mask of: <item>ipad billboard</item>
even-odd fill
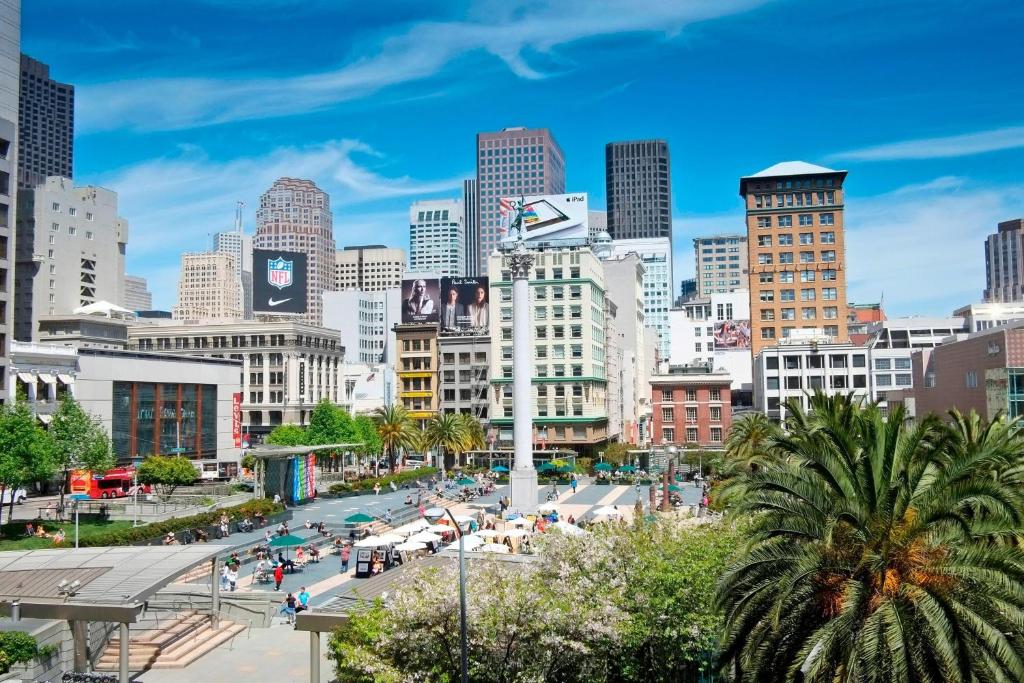
[[[522,226],[524,240],[531,242],[540,242],[547,243],[565,240],[584,240],[589,237],[588,214],[588,196],[585,192],[572,194],[527,196],[522,198],[524,204]],[[502,216],[503,242],[513,241],[518,238],[510,229],[515,216],[515,206],[520,198],[510,197],[500,199],[500,211]]]

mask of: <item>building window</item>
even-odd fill
[[[801,318],[804,320],[812,320],[816,319],[816,309],[812,307],[803,307],[801,310]]]
[[[799,226],[813,226],[813,214],[799,214]]]
[[[759,297],[761,302],[774,302],[774,291],[770,290],[760,290]]]
[[[820,237],[821,243],[826,244],[835,244],[835,233],[831,231],[821,232]]]
[[[783,284],[792,284],[794,281],[794,273],[791,271],[786,271],[779,274],[780,275],[779,282]]]
[[[965,375],[965,386],[968,388],[977,388],[977,375],[976,371],[968,371]]]
[[[686,422],[692,424],[697,422],[697,407],[686,407]]]
[[[669,443],[673,443],[675,440],[674,427],[663,427],[663,440]]]
[[[673,400],[673,389],[662,389],[662,401],[669,402]]]
[[[836,251],[832,250],[821,251],[821,260],[824,262],[836,262]]]
[[[814,245],[814,238],[813,233],[800,233],[800,245]]]
[[[769,284],[774,282],[774,278],[772,273],[759,273],[759,284]]]
[[[760,253],[758,256],[758,263],[761,265],[768,265],[773,264],[773,258],[772,254]]]
[[[721,407],[715,406],[710,408],[710,417],[711,421],[716,422],[721,422]]]
[[[697,428],[691,428],[686,428],[687,443],[697,443],[698,439],[698,432]]]
[[[716,388],[712,388],[710,391],[710,401],[721,401],[721,393],[720,389]]]
[[[772,235],[759,235],[758,238],[758,247],[772,247]]]
[[[794,258],[792,252],[781,252],[779,255],[779,264],[790,264],[794,263]]]
[[[670,423],[674,421],[674,411],[672,407],[662,407],[662,422]]]
[[[815,281],[815,271],[809,270],[800,271],[800,281],[803,283],[809,283]]]
[[[779,246],[793,246],[793,238],[792,234],[786,233],[778,236],[779,237],[778,242]]]
[[[828,306],[823,308],[823,318],[833,320],[838,318],[838,308],[834,306]]]
[[[911,369],[912,363],[910,358],[894,358],[895,366],[895,370],[907,370]]]
[[[772,321],[775,319],[774,310],[772,309],[761,309],[760,314],[760,319],[763,321]]]
[[[780,292],[780,300],[786,302],[795,301],[795,289],[781,289]]]
[[[795,308],[783,308],[780,312],[780,319],[784,321],[791,321],[796,319]]]
[[[686,401],[697,401],[696,394],[696,390],[692,388],[687,388],[685,393]]]
[[[898,373],[895,375],[896,387],[908,387],[912,386],[912,378],[911,374],[907,373]]]
[[[710,430],[710,438],[712,442],[716,443],[720,443],[722,440],[722,428],[718,427],[712,427]]]
[[[816,297],[816,290],[813,288],[805,288],[801,290],[801,301],[815,301]]]
[[[819,215],[819,221],[820,225],[825,226],[829,226],[834,225],[834,213],[823,213]]]
[[[785,227],[792,227],[792,215],[784,215],[778,217],[778,224],[780,228]]]
[[[761,339],[775,339],[775,329],[772,327],[763,327],[761,330]]]
[[[772,228],[772,223],[770,216],[760,216],[757,220],[757,224],[758,228]]]
[[[876,386],[881,387],[888,387],[892,386],[892,374],[879,374],[875,376],[875,380]]]

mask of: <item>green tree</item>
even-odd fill
[[[615,442],[607,445],[601,453],[603,457],[603,461],[616,466],[622,465],[626,463],[629,455],[628,453],[629,449],[627,445],[619,442]]]
[[[726,474],[732,474],[739,471],[750,471],[766,465],[777,457],[773,452],[773,444],[781,434],[779,425],[762,413],[757,412],[748,414],[732,423],[725,443],[726,455]]]
[[[0,633],[0,673],[8,673],[12,665],[26,663],[38,658],[42,658],[50,655],[55,651],[53,646],[40,647],[34,637],[24,632],[13,631]]]
[[[311,413],[309,424],[306,429],[306,445],[318,445],[344,443],[352,443],[358,440],[352,417],[343,409],[333,404],[328,399],[323,399]]]
[[[370,456],[377,456],[381,454],[383,449],[383,443],[376,425],[371,417],[364,415],[359,415],[354,418],[353,423],[355,434],[355,441],[361,444],[356,449],[359,453]]]
[[[399,449],[404,448],[408,449],[415,448],[418,443],[418,431],[405,408],[399,404],[377,408],[374,418],[382,447],[389,457],[389,470],[394,473]]]
[[[271,445],[290,446],[309,445],[308,437],[304,428],[298,425],[286,424],[282,424],[274,428],[267,437],[266,442]]]
[[[166,499],[180,486],[193,484],[198,478],[198,471],[190,460],[183,456],[173,456],[173,457],[154,455],[146,458],[140,465],[137,472],[139,482],[156,486],[160,495]]]
[[[464,435],[464,450],[479,450],[487,447],[487,437],[480,420],[476,417],[468,413],[460,413],[458,416],[462,424]]]
[[[767,446],[786,457],[740,473],[735,511],[752,519],[747,543],[720,583],[719,602],[727,617],[720,667],[737,681],[804,681],[839,683],[1024,680],[1024,640],[1018,635],[1024,622],[1024,551],[1013,542],[1024,534],[1024,491],[1014,479],[1021,470],[1024,436],[1018,425],[1000,418],[985,428],[977,416],[957,417],[949,428],[932,416],[907,427],[903,408],[891,409],[887,418],[874,406],[863,407],[849,396],[826,397],[819,393],[811,398],[809,412],[791,401],[785,431],[767,440]]]
[[[53,459],[53,443],[48,433],[42,429],[27,405],[21,401],[13,405],[7,404],[0,406],[0,501],[5,490],[13,491],[32,482],[48,479],[55,471]],[[14,496],[11,495],[11,509],[13,514]],[[2,521],[2,506],[0,506],[0,521]]]
[[[429,447],[437,448],[445,469],[450,469],[458,459],[459,454],[464,451],[468,442],[465,423],[459,416],[453,413],[441,413],[436,415],[428,422],[425,432],[425,439]]]
[[[114,466],[115,462],[109,438],[98,421],[86,413],[70,395],[66,395],[55,412],[48,432],[53,442],[54,464],[63,476],[60,492],[60,506],[63,507],[65,491],[69,484],[71,471],[76,470],[88,470],[100,473]]]

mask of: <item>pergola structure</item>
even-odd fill
[[[217,557],[231,548],[223,545],[196,544],[185,546],[131,546],[15,551],[0,552],[0,612],[16,621],[22,618],[67,620],[73,637],[73,659],[75,671],[84,672],[88,666],[86,625],[90,622],[120,623],[119,682],[129,682],[129,625],[136,622],[146,608],[146,600],[185,573],[205,563],[211,565],[212,587],[211,619],[214,629],[218,627],[219,597]]]
[[[253,456],[257,461],[254,473],[254,494],[257,499],[266,498],[266,470],[265,461],[286,459],[294,456],[305,455],[319,451],[352,449],[364,445],[361,442],[342,444],[307,445],[293,446],[261,445],[249,449],[247,453]]]

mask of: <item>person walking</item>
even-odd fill
[[[292,593],[288,593],[282,604],[282,610],[286,617],[289,624],[295,624],[295,618],[298,601]]]
[[[228,577],[230,569],[228,564],[222,565],[220,576],[220,584],[221,590],[227,590],[229,585],[229,581]]]
[[[230,591],[232,592],[236,591],[237,584],[238,578],[238,573],[234,565],[231,566],[227,573],[227,579],[229,586]]]
[[[275,583],[275,591],[279,591],[283,580],[284,574],[282,564],[277,564],[279,565],[275,566],[273,575]]]
[[[341,562],[341,573],[345,575],[348,571],[348,567],[351,553],[351,546],[347,544],[342,547],[340,552]]]
[[[571,486],[572,492],[574,495],[577,491],[578,482],[577,478],[575,474],[573,474],[571,481]]]

